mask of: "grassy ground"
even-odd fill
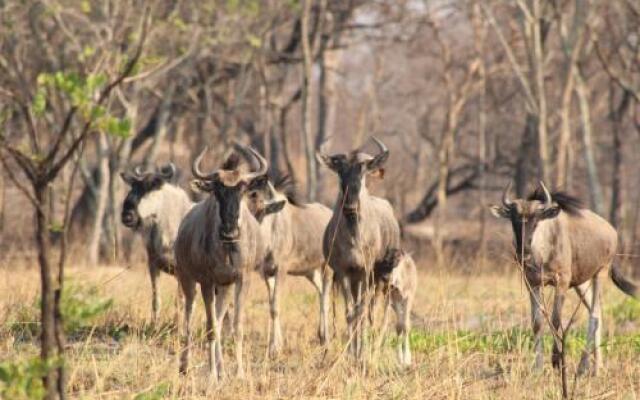
[[[395,361],[394,334],[390,334],[380,353],[369,357],[365,373],[345,355],[344,320],[341,303],[336,304],[338,334],[326,352],[318,346],[316,336],[317,300],[311,285],[302,279],[288,277],[283,292],[281,314],[286,339],[284,352],[274,360],[267,358],[268,316],[265,285],[255,275],[251,278],[245,328],[245,380],[227,378],[219,385],[208,379],[203,340],[204,320],[202,306],[198,299],[194,318],[198,346],[192,354],[193,371],[185,378],[177,374],[176,297],[177,285],[171,277],[163,276],[161,284],[163,304],[161,322],[154,327],[150,322],[150,288],[144,268],[125,269],[116,267],[90,268],[71,267],[68,272],[69,288],[65,294],[64,311],[67,315],[69,386],[74,398],[124,398],[147,399],[174,398],[365,398],[555,399],[560,397],[559,377],[550,367],[550,337],[546,338],[545,371],[538,374],[531,372],[532,355],[529,325],[527,292],[516,273],[506,276],[495,274],[451,274],[444,271],[421,272],[411,337],[414,359],[413,367],[400,369]],[[575,381],[575,398],[640,398],[640,304],[625,298],[608,282],[604,294],[604,367],[600,376]],[[0,361],[4,362],[2,371],[13,371],[12,385],[24,386],[30,360],[37,355],[37,294],[39,282],[36,269],[1,269],[0,274]],[[585,313],[583,309],[569,339],[572,385],[575,368],[584,339]],[[235,368],[231,342],[226,341],[226,366],[232,374]],[[578,301],[573,293],[566,303],[565,314],[569,317]],[[7,390],[7,385],[0,384],[0,390]]]

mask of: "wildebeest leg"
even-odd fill
[[[270,310],[271,330],[271,336],[269,344],[269,352],[272,357],[276,355],[280,351],[282,339],[281,327],[279,317],[279,275],[276,271],[276,274],[272,276],[265,276],[265,281],[268,290]]]
[[[319,338],[322,345],[326,345],[328,343],[329,335],[329,317],[328,317],[330,306],[330,300],[332,284],[332,275],[329,271],[328,266],[323,274],[322,285],[322,290],[320,306],[320,327]]]
[[[357,359],[361,359],[364,335],[363,323],[364,311],[364,304],[363,287],[364,283],[361,275],[351,281],[352,295],[355,300],[355,308],[354,312],[355,322],[355,338],[354,336],[355,345],[354,354]]]
[[[399,361],[403,366],[407,366],[411,364],[411,354],[409,344],[409,337],[408,335],[410,323],[410,319],[409,304],[407,299],[398,298],[393,300],[393,305],[396,315],[397,320],[396,323],[396,331],[399,337],[398,352],[398,357]]]
[[[216,337],[217,323],[215,316],[213,314],[213,309],[215,301],[214,287],[210,284],[201,284],[201,291],[203,299],[206,316],[206,332],[208,343],[208,362],[211,375],[217,379],[219,378],[214,354]]]
[[[243,338],[244,334],[243,325],[243,303],[245,295],[244,281],[241,279],[235,282],[234,316],[235,345],[235,349],[237,366],[237,377],[243,378],[245,375],[243,364]]]
[[[218,376],[221,377],[224,375],[224,366],[222,350],[222,332],[223,320],[225,317],[229,303],[229,298],[231,287],[230,285],[215,285],[214,299],[216,312],[215,319],[215,353],[216,367],[218,372]]]
[[[157,325],[159,313],[159,297],[157,285],[157,281],[160,273],[160,269],[153,263],[149,261],[148,267],[150,276],[152,292],[152,322]]]
[[[534,342],[535,361],[534,368],[537,370],[541,370],[543,365],[543,346],[542,337],[544,320],[541,308],[541,287],[531,287],[530,295],[532,327]]]
[[[383,316],[380,329],[376,343],[375,351],[378,351],[382,346],[385,338],[388,321],[388,312],[390,307],[391,301],[391,296],[389,292],[383,294]],[[395,306],[394,311],[395,313]]]
[[[554,340],[552,356],[552,364],[555,369],[561,367],[561,363],[562,351],[565,350],[561,348],[562,344],[562,310],[565,298],[566,288],[562,287],[556,287],[555,291],[553,309],[551,321],[552,323]]]
[[[183,348],[181,354],[179,371],[183,374],[187,373],[189,361],[189,353],[191,345],[191,340],[190,323],[194,299],[195,297],[195,281],[185,280],[181,280],[181,284],[185,300],[185,313],[184,317],[185,319]]]
[[[350,342],[349,347],[351,353],[355,356],[355,349],[354,314],[354,299],[352,295],[351,288],[351,280],[347,273],[342,278],[342,282],[343,294],[345,303],[346,323],[347,321],[348,333]]]
[[[593,350],[595,360],[594,365],[593,374],[597,375],[601,360],[601,351],[600,347],[601,341],[601,318],[600,291],[600,280],[597,274],[592,280],[591,302],[590,309],[587,336],[587,342],[578,369],[578,374],[583,374],[589,371],[589,359],[591,351]]]
[[[331,278],[327,279],[326,273],[324,276],[320,269],[315,269],[311,274],[306,276],[308,280],[312,283],[318,292],[319,300],[319,314],[318,337],[322,345],[326,344],[327,330],[327,322],[326,311],[328,308],[328,289],[330,289]],[[327,286],[327,290],[325,290],[325,286]]]

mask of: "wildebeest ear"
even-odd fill
[[[498,218],[510,218],[509,211],[508,209],[503,206],[496,205],[492,205],[491,207],[490,205],[490,210],[493,215]]]
[[[265,214],[271,214],[276,213],[282,210],[286,204],[286,200],[281,200],[283,201],[278,201],[270,203],[266,208],[265,210]]]
[[[561,210],[558,204],[557,203],[553,203],[550,207],[547,207],[540,212],[540,214],[539,218],[542,219],[549,219],[557,217]]]
[[[316,157],[319,163],[324,165],[330,169],[337,172],[343,164],[344,156],[342,155],[335,155],[331,156],[323,154],[319,152],[316,152]]]
[[[380,179],[384,179],[385,171],[385,169],[383,168],[379,168],[369,172],[369,175]]]
[[[192,190],[197,191],[205,192],[209,192],[213,191],[213,182],[198,179],[194,179],[190,181],[190,185],[192,189]]]
[[[123,170],[120,174],[121,177],[123,181],[129,185],[132,185],[135,181],[135,179],[131,173],[124,171]]]

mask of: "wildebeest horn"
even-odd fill
[[[372,139],[379,149],[379,154],[375,156],[378,158],[382,156],[386,156],[389,152],[388,148],[384,144],[384,143],[374,136]]]
[[[320,156],[325,157],[331,157],[327,154],[326,149],[327,147],[331,138],[331,136],[327,136],[322,142],[319,147],[317,152]]]
[[[502,201],[503,205],[507,207],[512,206],[513,202],[510,198],[509,194],[511,189],[512,183],[513,182],[509,181],[503,192],[502,197]]]
[[[545,207],[550,207],[552,204],[552,198],[550,193],[542,181],[540,181],[540,185],[545,195],[545,199],[546,199],[545,203]]]
[[[171,161],[158,169],[157,173],[166,179],[171,179],[176,173],[176,168],[175,166]]]
[[[151,174],[151,172],[144,170],[142,165],[137,165],[133,170],[132,175],[135,179],[139,180],[143,180]]]
[[[239,149],[240,153],[247,159],[252,167],[252,172],[243,175],[243,180],[249,181],[257,177],[264,175],[268,172],[268,164],[265,158],[252,148],[238,145],[242,150]],[[258,163],[256,168],[252,165],[255,164],[251,161],[249,161],[253,158]]]
[[[212,180],[217,176],[218,172],[217,170],[207,174],[203,173],[200,169],[200,164],[204,156],[208,149],[208,146],[205,146],[203,150],[196,158],[192,164],[192,173],[196,178],[204,180]]]

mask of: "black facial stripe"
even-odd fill
[[[240,210],[240,202],[245,188],[243,182],[234,187],[228,187],[220,182],[216,182],[214,185],[214,193],[219,205],[219,215],[221,222],[220,233],[227,238],[228,238],[234,235],[238,229],[239,216]]]

